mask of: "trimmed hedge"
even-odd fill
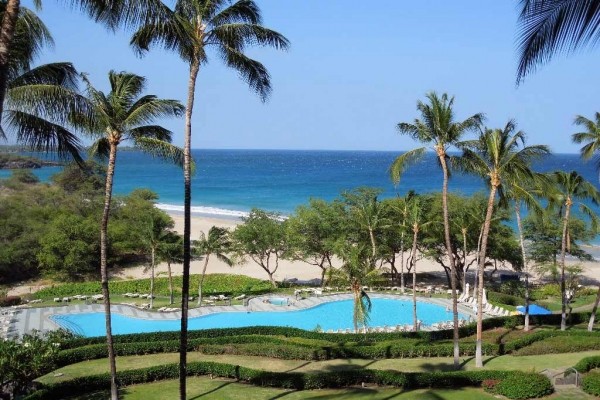
[[[596,396],[600,396],[600,371],[594,371],[584,376],[582,382],[582,390],[589,394]]]
[[[487,294],[488,301],[494,303],[498,303],[512,306],[516,306],[525,304],[525,299],[520,297],[508,294],[497,292],[489,291]]]
[[[553,392],[553,386],[549,379],[545,376],[534,373],[521,373],[523,374],[509,376],[501,380],[493,387],[492,392],[506,397],[512,399],[522,400],[526,399],[542,397],[549,395]]]
[[[600,350],[600,336],[597,335],[590,337],[590,335],[550,335],[542,340],[531,344],[516,351],[512,354],[519,356],[534,355],[539,355],[555,353],[570,353],[594,350]]]
[[[387,370],[358,370],[312,373],[288,372],[270,372],[232,365],[209,362],[188,363],[188,376],[210,375],[236,379],[240,381],[259,386],[276,387],[300,390],[347,387],[361,384],[362,382],[407,389],[426,388],[456,388],[468,386],[480,386],[483,381],[494,379],[500,381],[499,385],[505,380],[520,381],[536,381],[537,385],[521,385],[521,389],[517,394],[521,397],[509,397],[515,393],[508,391],[504,396],[516,399],[524,399],[538,396],[544,379],[550,384],[548,379],[540,375],[515,371],[471,371],[423,373],[405,373]],[[42,385],[41,389],[29,395],[26,400],[56,399],[64,397],[64,393],[68,393],[72,396],[105,389],[110,387],[110,374],[100,374],[68,380],[50,385]],[[118,381],[120,386],[124,386],[178,378],[178,363],[161,366],[118,372]],[[549,394],[546,390],[542,394]]]
[[[587,372],[593,369],[600,368],[600,356],[589,356],[591,357],[586,357],[579,361],[573,368],[575,368],[578,372],[583,373]]]

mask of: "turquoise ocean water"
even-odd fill
[[[343,191],[362,186],[378,187],[383,190],[382,198],[401,195],[412,189],[419,193],[441,191],[442,177],[433,154],[428,154],[423,161],[408,169],[399,186],[395,187],[389,177],[388,168],[399,152],[347,151],[217,150],[194,150],[193,155],[197,163],[197,170],[192,183],[192,201],[194,213],[225,217],[241,216],[255,207],[290,215],[298,205],[305,204],[311,197],[329,200],[336,198]],[[159,207],[173,211],[181,211],[183,203],[183,180],[181,170],[137,151],[122,151],[118,155],[114,189],[116,194],[126,194],[139,187],[149,188],[159,195]],[[598,185],[598,175],[593,162],[583,163],[577,154],[556,154],[535,165],[538,171],[565,170],[576,170],[592,182]],[[481,180],[475,177],[455,174],[450,181],[450,190],[468,195],[485,189]],[[61,167],[48,167],[33,171],[43,180],[47,180],[53,174],[59,171]],[[0,177],[9,175],[10,171],[0,171]]]

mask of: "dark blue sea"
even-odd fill
[[[194,213],[226,217],[242,216],[254,207],[286,214],[292,213],[296,207],[307,202],[310,198],[335,199],[342,191],[364,186],[378,187],[383,190],[382,197],[402,195],[411,190],[421,193],[441,191],[442,177],[433,153],[429,154],[419,163],[409,168],[397,187],[390,180],[388,168],[399,152],[349,151],[242,150],[194,150],[193,155],[198,166],[193,180],[192,199]],[[181,211],[183,202],[183,181],[181,169],[135,151],[121,151],[118,155],[114,189],[116,194],[127,194],[137,187],[149,188],[159,195],[159,207],[173,211]],[[582,162],[577,154],[558,154],[549,157],[535,166],[538,171],[567,170],[576,170],[592,182],[598,184],[598,175],[593,162]],[[450,190],[468,195],[486,189],[478,177],[454,174],[450,181]],[[48,167],[33,171],[43,180],[47,180],[53,174],[59,171],[61,167]],[[0,171],[0,177],[9,175],[10,171]]]

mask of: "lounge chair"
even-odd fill
[[[246,296],[245,294],[241,294],[241,295],[234,297],[234,300],[243,300]]]

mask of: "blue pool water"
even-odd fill
[[[529,309],[529,314],[532,315],[547,315],[552,314],[552,312],[540,306],[534,304],[530,304]],[[515,308],[518,309],[516,310],[522,313],[525,313],[525,306],[519,306]]]
[[[268,312],[229,312],[217,313],[189,319],[189,330],[216,328],[258,326],[286,326],[299,328],[307,330],[314,330],[318,325],[324,330],[353,328],[352,320],[353,300],[343,300],[325,303],[308,309],[296,311]],[[412,300],[374,298],[369,326],[391,326],[407,324],[412,324]],[[112,313],[112,324],[113,334],[124,334],[163,331],[178,331],[180,327],[180,320],[154,320],[134,318]],[[86,337],[101,336],[105,335],[104,313],[80,313],[78,314],[55,315],[50,318],[62,327]],[[428,325],[438,322],[451,320],[452,314],[441,306],[423,302],[417,302],[417,317],[423,324]],[[466,318],[463,314],[458,318]]]

